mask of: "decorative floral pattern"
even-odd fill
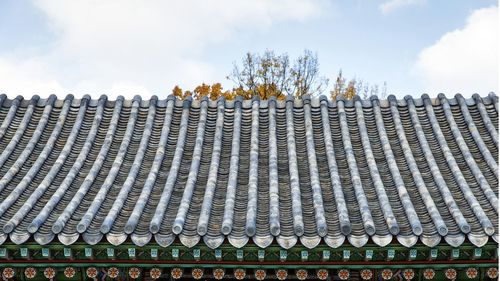
[[[338,275],[341,280],[348,280],[349,278],[349,270],[345,269],[342,269],[338,271]]]
[[[499,274],[498,273],[498,268],[494,267],[492,267],[487,270],[487,276],[492,279],[498,278]]]
[[[415,277],[415,273],[413,269],[405,269],[403,272],[403,277],[407,280],[411,280]]]
[[[365,280],[370,280],[372,278],[373,274],[372,270],[368,269],[365,269],[361,270],[360,274],[362,279]]]
[[[266,271],[262,269],[259,269],[255,271],[255,278],[258,280],[264,280],[266,276]]]
[[[478,274],[478,270],[475,268],[467,268],[466,273],[467,277],[471,279],[472,279],[476,278]]]
[[[301,280],[305,280],[308,276],[308,274],[307,270],[304,269],[300,269],[296,271],[296,275],[297,279]]]
[[[135,267],[133,267],[129,269],[129,275],[131,278],[136,279],[140,276],[140,272],[139,268]]]
[[[317,270],[317,275],[318,279],[322,280],[326,280],[328,278],[329,274],[328,270],[324,269],[321,269]]]
[[[213,270],[213,274],[215,279],[220,280],[224,278],[225,274],[225,270],[221,268],[217,268]]]
[[[201,268],[193,268],[192,271],[192,277],[195,279],[201,279],[203,276],[203,269]]]
[[[8,267],[3,269],[2,276],[5,280],[14,278],[16,274],[14,268]],[[443,273],[448,280],[456,280],[458,273],[456,269],[452,268],[447,268]],[[409,268],[402,270],[402,277],[406,280],[413,280],[416,274],[414,269]],[[422,277],[427,280],[433,280],[436,276],[436,272],[433,268],[428,268],[423,271]],[[365,280],[369,280],[373,278],[373,270],[369,269],[363,269],[359,271],[361,279]],[[35,267],[28,267],[24,269],[24,274],[27,279],[32,279],[36,277],[37,271]],[[51,267],[44,268],[43,275],[48,279],[54,279],[57,272],[55,268]],[[213,271],[213,277],[219,281],[226,277],[224,268],[215,268]],[[316,277],[320,280],[327,280],[330,272],[326,269],[316,269]],[[479,272],[477,268],[471,267],[466,269],[466,276],[470,279],[474,279],[479,276]],[[497,267],[492,267],[487,269],[486,274],[488,278],[494,279],[499,277],[499,272]],[[241,268],[233,270],[234,278],[238,280],[243,280],[246,276],[246,270]],[[275,271],[277,280],[286,280],[288,277],[288,270],[284,269],[279,269]],[[137,267],[133,267],[128,270],[130,278],[135,279],[139,278],[141,274],[141,270]],[[149,276],[153,279],[160,279],[163,270],[157,268],[151,268]],[[385,280],[389,280],[395,275],[391,269],[385,269],[380,272],[380,276]],[[191,276],[195,279],[202,279],[204,272],[203,268],[193,268]],[[66,267],[63,272],[66,278],[74,278],[77,270],[73,267]],[[171,268],[171,278],[178,279],[182,277],[184,271],[180,268]],[[120,272],[118,268],[114,267],[110,267],[107,271],[108,277],[113,279],[118,277]],[[297,280],[305,280],[308,276],[308,271],[304,269],[300,269],[295,272]],[[348,269],[340,269],[338,273],[339,280],[349,280],[350,272]],[[265,269],[259,269],[254,272],[256,280],[264,280],[267,275]],[[95,267],[90,267],[86,269],[86,274],[89,278],[93,278],[97,277],[98,271]]]
[[[37,272],[35,268],[31,267],[27,267],[24,272],[25,276],[29,279],[33,279],[36,275]]]
[[[44,271],[44,276],[49,279],[53,279],[55,277],[56,273],[55,269],[51,267],[47,267]]]
[[[9,267],[6,268],[5,267],[2,273],[3,277],[7,279],[10,279],[14,277],[15,273],[14,269]]]
[[[107,275],[111,278],[117,278],[119,274],[119,272],[118,268],[114,267],[110,267],[107,272]]]
[[[158,268],[152,268],[150,271],[150,277],[154,279],[156,279],[160,278],[161,274],[161,270]]]
[[[90,278],[95,278],[97,275],[97,269],[94,267],[89,267],[86,271],[87,276]]]
[[[423,275],[424,279],[428,280],[432,280],[435,276],[435,271],[432,269],[429,268],[424,270]]]
[[[288,274],[286,269],[279,269],[276,271],[276,275],[277,279],[282,280],[286,280]]]
[[[171,276],[173,279],[177,279],[181,278],[183,274],[183,270],[180,268],[172,268],[171,272]]]
[[[66,278],[73,278],[75,276],[76,270],[72,267],[66,267],[64,271],[64,274]]]
[[[381,273],[381,277],[385,280],[389,280],[393,277],[393,273],[391,269],[384,269]]]
[[[450,280],[455,280],[457,276],[457,271],[455,269],[451,268],[450,268],[445,271],[445,277]]]
[[[246,274],[246,273],[245,269],[243,269],[239,268],[241,269],[236,269],[234,272],[234,276],[237,280],[241,280],[245,278]]]

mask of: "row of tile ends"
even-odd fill
[[[241,103],[244,107],[249,106],[254,102],[259,102],[261,107],[267,107],[267,103],[274,102],[281,104],[288,102],[293,102],[297,106],[307,103],[317,107],[321,102],[325,102],[332,107],[336,107],[336,103],[343,102],[346,107],[353,107],[355,102],[361,102],[363,107],[372,107],[375,103],[382,107],[388,107],[391,103],[395,103],[399,106],[407,106],[407,101],[412,100],[416,106],[420,106],[424,105],[424,101],[429,100],[433,105],[437,105],[441,104],[441,100],[447,100],[450,105],[457,105],[459,100],[465,100],[467,105],[473,105],[479,103],[492,104],[490,103],[498,104],[498,97],[495,93],[491,92],[486,96],[482,97],[478,94],[475,94],[470,98],[465,99],[461,94],[457,94],[452,98],[447,98],[445,94],[440,93],[436,98],[430,98],[428,94],[424,94],[418,98],[408,95],[402,99],[398,99],[393,95],[389,95],[386,100],[374,95],[367,99],[356,96],[352,99],[348,100],[341,97],[333,101],[324,95],[316,96],[304,95],[300,97],[287,96],[285,100],[278,100],[273,96],[266,100],[261,100],[258,96],[245,100],[240,95],[233,100],[227,100],[223,97],[220,97],[216,100],[211,100],[206,96],[199,100],[195,100],[191,97],[181,100],[172,95],[168,95],[166,99],[161,100],[155,94],[147,100],[136,94],[132,99],[127,99],[120,95],[115,100],[111,100],[105,95],[101,95],[98,99],[94,99],[89,95],[85,95],[81,98],[77,99],[71,94],[67,95],[64,99],[60,99],[55,95],[51,95],[47,98],[42,98],[37,95],[32,96],[31,99],[25,99],[22,95],[10,100],[6,94],[0,94],[0,105],[7,107],[11,105],[14,100],[20,102],[22,107],[30,104],[35,104],[38,106],[43,106],[47,104],[53,104],[56,106],[61,106],[65,100],[72,100],[72,106],[80,106],[83,100],[87,100],[90,106],[96,106],[99,100],[106,100],[106,106],[113,106],[117,100],[121,100],[124,106],[130,106],[135,101],[140,102],[140,107],[148,107],[151,103],[164,108],[169,100],[174,100],[178,106],[198,107],[201,102],[209,102],[209,106],[215,106],[220,103],[224,103],[226,107],[231,108],[237,102]]]

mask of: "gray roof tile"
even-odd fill
[[[263,249],[274,242],[287,249],[299,242],[310,249],[323,242],[335,249],[347,241],[358,248],[371,241],[383,247],[394,240],[409,248],[419,241],[430,247],[437,245],[442,239],[452,246],[460,246],[466,239],[478,247],[484,245],[490,238],[498,241],[498,98],[493,94],[482,98],[476,95],[466,101],[460,94],[449,100],[442,94],[436,100],[428,97],[380,100],[376,99],[332,102],[324,98],[254,100],[180,101],[170,95],[165,101],[158,98],[108,101],[107,97],[57,100],[55,95],[43,100],[36,96],[29,100],[18,97],[12,100],[0,94],[0,244],[9,240],[20,245],[32,238],[41,245],[57,239],[67,246],[81,239],[93,245],[105,239],[115,246],[129,239],[139,247],[154,241],[165,248],[177,238],[189,248],[201,242],[215,249],[226,241],[239,248],[251,241]]]

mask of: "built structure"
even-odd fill
[[[89,280],[95,278],[139,280],[194,278],[268,279],[395,280],[461,280],[465,279],[486,280],[498,277],[498,101],[494,94],[466,99],[459,95],[449,99],[442,95],[432,99],[425,95],[417,99],[411,97],[344,101],[330,101],[324,97],[277,100],[176,100],[172,95],[163,100],[154,97],[147,101],[137,97],[131,100],[83,97],[12,99],[0,95],[0,269],[5,280]]]

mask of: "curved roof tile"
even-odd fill
[[[467,239],[476,246],[483,246],[491,238],[498,239],[498,113],[497,97],[491,94],[482,98],[476,95],[466,101],[460,94],[449,100],[441,94],[436,100],[428,97],[380,100],[376,99],[331,102],[324,98],[288,98],[284,101],[255,99],[180,101],[170,95],[165,101],[158,98],[108,101],[107,97],[57,100],[55,95],[43,100],[36,96],[29,100],[0,96],[0,244],[8,240],[21,245],[32,237],[39,244],[48,244],[56,237],[66,246],[81,239],[94,245],[104,238],[115,246],[129,239],[140,247],[154,240],[165,248],[177,238],[185,245],[191,247],[202,241],[211,248],[218,248],[225,240],[235,247],[243,247],[250,239],[262,249],[274,242],[287,249],[299,242],[310,249],[323,242],[336,249],[346,241],[359,248],[371,240],[382,247],[396,241],[409,248],[419,241],[428,246],[436,246],[442,239],[452,246],[458,246]]]

